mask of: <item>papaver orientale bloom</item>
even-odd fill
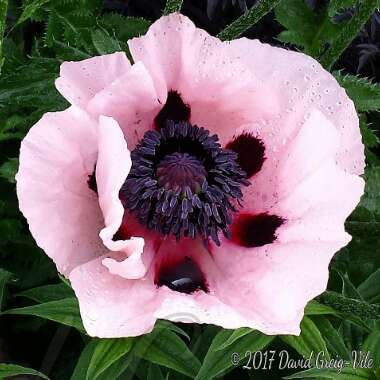
[[[351,239],[344,229],[344,221],[357,204],[363,191],[364,156],[357,116],[353,104],[332,76],[311,57],[244,38],[225,43],[196,28],[189,19],[179,14],[173,14],[155,21],[145,36],[128,41],[134,65],[121,52],[63,64],[55,87],[72,104],[66,111],[46,113],[22,141],[17,186],[20,207],[38,244],[54,261],[59,271],[69,279],[78,298],[84,326],[91,336],[108,337],[136,336],[151,331],[157,318],[188,320],[190,314],[199,322],[219,325],[226,328],[251,327],[268,334],[297,334],[306,303],[326,289],[329,262],[333,255]]]

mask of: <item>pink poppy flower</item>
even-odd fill
[[[344,228],[344,221],[357,204],[363,191],[364,150],[353,103],[331,75],[310,57],[243,38],[225,43],[196,28],[190,20],[177,13],[155,21],[146,35],[128,42],[134,62],[132,66],[123,52],[63,64],[55,86],[72,105],[66,111],[45,114],[22,141],[17,186],[19,203],[37,243],[54,261],[59,271],[69,278],[78,298],[83,322],[89,335],[103,337],[134,336],[150,332],[158,318],[188,321],[188,314],[199,322],[219,325],[227,328],[252,327],[268,334],[297,334],[306,303],[325,290],[328,278],[328,266],[333,254],[351,240]]]

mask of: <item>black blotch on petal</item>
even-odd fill
[[[238,154],[237,162],[241,168],[246,172],[248,178],[252,177],[255,174],[261,170],[265,157],[264,158],[265,146],[261,140],[248,133],[244,133],[236,137],[226,145],[226,149],[230,149]]]
[[[276,240],[276,230],[284,223],[284,219],[278,216],[264,213],[255,215],[247,214],[240,214],[236,219],[231,227],[232,237],[232,241],[244,247],[258,247],[272,243]]]
[[[88,178],[87,183],[89,188],[97,194],[98,194],[97,184],[96,179],[95,170],[97,169],[94,169],[93,173],[89,175],[88,174]]]
[[[158,130],[166,126],[167,120],[172,120],[175,122],[185,122],[189,120],[191,111],[189,106],[184,103],[179,93],[175,91],[171,90],[168,94],[167,100],[164,106],[155,118],[155,125]]]
[[[156,278],[156,285],[160,287],[164,285],[175,291],[183,293],[190,294],[198,290],[208,291],[204,276],[197,264],[189,257],[185,257],[183,260],[172,264],[167,263],[160,268]]]

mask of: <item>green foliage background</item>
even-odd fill
[[[354,236],[352,242],[338,253],[331,264],[328,290],[307,306],[300,336],[268,336],[246,328],[230,331],[211,326],[181,325],[160,320],[151,334],[136,338],[114,339],[90,339],[84,332],[76,299],[68,283],[58,275],[53,264],[36,246],[18,209],[14,177],[17,170],[19,143],[29,129],[45,112],[62,110],[68,105],[55,89],[53,83],[59,72],[59,65],[66,60],[80,60],[94,55],[123,50],[128,53],[126,40],[145,33],[151,23],[141,18],[126,17],[116,13],[103,13],[101,0],[0,0],[0,37],[0,88],[0,312],[0,359],[7,353],[0,367],[0,379],[19,374],[60,380],[145,379],[154,380],[192,378],[199,380],[218,378],[274,379],[281,378],[293,379],[316,378],[349,380],[380,379],[380,177],[379,134],[380,86],[367,79],[337,71],[333,73],[352,99],[360,115],[363,140],[366,146],[366,191],[359,205],[346,222],[347,231]],[[261,0],[217,36],[225,40],[236,38],[274,9],[276,19],[286,28],[278,36],[278,40],[296,47],[319,60],[330,71],[340,56],[379,5],[380,0],[330,0],[320,13],[311,12],[303,0]],[[341,358],[352,363],[352,350],[370,351],[375,366],[369,369],[357,369],[347,365],[344,370],[311,368],[299,373],[299,369],[281,371],[277,368],[257,370],[239,367],[247,364],[246,350],[278,351],[287,349],[293,358],[308,357],[311,352],[324,352],[325,358]],[[30,47],[26,46],[25,34],[32,22],[44,23],[43,37],[33,40]],[[333,16],[340,10],[354,6],[356,10],[353,18],[338,24],[333,22]],[[181,10],[182,1],[168,0],[163,14]],[[231,356],[236,351],[240,356],[240,366],[232,365]]]

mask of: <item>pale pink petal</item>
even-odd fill
[[[124,52],[117,52],[112,54],[93,57],[88,59],[76,62],[65,62],[61,65],[60,76],[56,81],[56,89],[71,103],[83,107],[100,91],[112,82],[123,75],[128,72],[131,66]]]
[[[157,296],[157,290],[150,277],[143,280],[129,280],[117,275],[113,275],[102,263],[104,256],[74,269],[70,274],[71,284],[78,298],[82,320],[87,333],[92,336],[107,338],[135,336],[147,333],[153,329],[156,319],[153,314],[161,301]]]
[[[130,50],[135,60],[142,62],[152,75],[161,103],[165,103],[167,93],[170,89],[179,91],[184,102],[191,106],[191,122],[204,127],[218,134],[223,144],[229,142],[243,124],[256,124],[259,132],[264,131],[286,143],[308,117],[313,108],[321,111],[334,125],[338,131],[342,142],[341,147],[336,156],[341,167],[355,174],[362,174],[364,166],[364,149],[361,139],[357,116],[352,102],[330,73],[324,70],[317,61],[301,53],[289,51],[263,44],[256,40],[241,39],[223,43],[199,29],[187,18],[179,14],[173,14],[162,18],[153,24],[146,35],[129,41]]]
[[[121,225],[124,213],[124,208],[119,198],[119,192],[126,179],[132,164],[129,151],[125,140],[123,134],[116,121],[108,117],[101,116],[99,119],[98,132],[98,157],[96,165],[96,179],[100,206],[103,212],[104,217],[105,227],[99,234],[107,247],[112,250],[120,250],[120,246],[115,247],[115,243],[111,240]]]
[[[248,255],[241,255],[240,250],[229,244],[225,246],[227,250],[217,251],[212,256],[200,241],[185,240],[177,244],[173,241],[166,240],[161,246],[157,254],[161,256],[173,257],[182,256],[188,256],[197,264],[205,276],[209,292],[205,292],[200,290],[192,294],[187,294],[176,292],[165,286],[159,287],[159,295],[161,303],[155,313],[157,318],[186,323],[191,322],[213,324],[231,329],[242,327],[250,327],[268,334],[283,333],[295,334],[299,333],[298,324],[288,320],[276,321],[272,324],[267,322],[265,318],[259,312],[258,307],[254,306],[255,298],[247,300],[244,294],[255,285],[251,278],[242,285],[238,276],[241,275],[246,261],[251,268],[253,264]],[[223,263],[219,255],[230,260]],[[233,303],[231,301],[232,293],[236,295]],[[247,302],[249,309],[248,313],[245,306]],[[241,308],[236,306],[242,303]],[[241,266],[241,269],[236,269]]]
[[[315,114],[303,127],[294,139],[284,155],[283,161],[279,164],[277,181],[278,200],[270,210],[271,213],[282,215],[289,221],[280,229],[279,236],[280,241],[304,240],[329,241],[340,241],[339,237],[349,237],[344,228],[344,222],[359,202],[364,190],[364,180],[358,176],[345,171],[337,164],[335,152],[341,148],[336,138],[336,130],[332,124]],[[313,132],[317,126],[321,133],[316,136]],[[307,152],[306,158],[303,151]]]
[[[302,186],[301,182],[309,177],[318,176],[315,187],[310,187],[310,193],[303,189],[303,193],[299,192],[300,198],[294,202],[293,206],[298,209],[303,206],[301,199],[305,199],[306,204],[320,206],[331,196],[332,198],[330,208],[342,212],[345,216],[338,224],[341,228],[345,219],[354,208],[359,201],[363,182],[359,177],[350,174],[339,168],[336,158],[336,153],[341,147],[340,136],[333,124],[319,111],[315,110],[310,112],[301,129],[294,132],[291,139],[284,144],[279,141],[273,141],[273,147],[269,142],[275,138],[266,132],[262,132],[260,136],[268,148],[262,170],[251,179],[252,185],[244,189],[244,200],[243,209],[247,212],[259,213],[277,211],[278,207],[289,194],[296,193],[298,184]],[[347,180],[360,184],[358,192],[352,187],[352,202],[346,209],[340,201],[338,187]],[[252,126],[243,126],[241,132],[246,130]],[[288,210],[281,212],[286,218]],[[343,194],[349,193],[342,188]],[[338,202],[339,208],[333,202]]]
[[[194,295],[190,295],[173,292],[166,288],[167,295],[159,308],[155,313],[155,318],[169,320],[174,322],[191,323],[201,323],[217,325],[227,329],[235,329],[243,327],[248,327],[254,329],[258,329],[267,334],[274,334],[278,333],[285,334],[299,334],[299,329],[296,323],[290,323],[278,325],[276,327],[268,326],[263,319],[253,313],[248,316],[244,312],[239,312],[235,307],[221,301],[217,296],[200,291],[200,292]],[[234,284],[228,284],[231,286],[237,286]]]
[[[208,266],[208,278],[212,291],[219,300],[229,306],[246,319],[251,321],[248,327],[257,328],[267,334],[300,334],[299,326],[307,302],[325,290],[328,278],[328,265],[332,256],[342,245],[346,244],[347,241],[333,242],[308,242],[276,243],[253,249],[237,247],[228,242],[223,242],[222,248],[215,250]]]
[[[252,185],[244,189],[244,211],[259,213],[269,211],[283,198],[293,190],[300,180],[314,171],[328,158],[335,159],[335,155],[341,144],[339,133],[330,121],[319,110],[312,110],[304,122],[302,128],[293,130],[292,135],[283,141],[280,135],[275,135],[266,129],[266,125],[250,125],[242,126],[237,132],[237,136],[251,130],[256,131],[266,147],[265,154],[266,158],[260,171],[251,179]]]
[[[45,114],[39,122],[31,128],[21,145],[19,170],[17,176],[17,191],[20,208],[27,220],[31,231],[37,243],[53,260],[62,274],[68,275],[72,269],[104,253],[105,249],[98,235],[104,224],[96,193],[88,187],[88,176],[94,172],[97,155],[97,148],[96,125],[84,112],[77,108],[72,107],[62,112]]]
[[[200,291],[190,295],[173,291],[165,286],[158,288],[154,283],[154,268],[152,268],[145,278],[139,280],[125,279],[118,275],[113,275],[101,264],[107,259],[103,256],[73,270],[70,275],[70,280],[79,302],[82,319],[86,330],[89,335],[104,338],[111,338],[142,335],[151,331],[157,319],[161,318],[179,322],[213,323],[228,328],[237,328],[243,326],[249,326],[253,328],[262,327],[262,325],[254,320],[248,319],[228,305],[223,303],[216,296]],[[168,238],[157,252],[157,255],[184,255],[184,248],[191,248],[194,242],[189,242],[177,244],[172,240]],[[203,252],[204,248],[202,244],[194,243],[193,249],[187,251],[195,260],[200,254],[207,258],[207,252]],[[281,332],[297,333],[293,328],[284,326]]]
[[[141,237],[134,237],[124,240],[113,240],[114,236],[119,229],[122,223],[124,214],[124,208],[119,198],[119,192],[128,174],[131,167],[131,160],[128,148],[122,132],[116,121],[108,117],[100,116],[99,120],[98,131],[99,146],[98,149],[98,158],[96,166],[96,176],[100,207],[103,211],[105,227],[99,232],[104,244],[109,250],[118,252],[118,259],[109,257],[102,261],[112,273],[128,278],[140,278],[145,275],[147,268],[143,261],[142,255],[144,248],[144,239]]]
[[[345,233],[344,222],[354,209],[358,203],[364,191],[364,180],[357,176],[346,173],[334,166],[330,159],[314,173],[297,186],[292,194],[280,201],[270,212],[275,214],[284,215],[288,220],[278,231],[279,240],[284,242],[291,241],[345,241],[342,247],[350,241],[350,236]],[[335,206],[339,203],[339,207]]]
[[[266,163],[269,167],[252,179],[252,188],[257,188],[265,194],[264,183],[269,184],[269,172],[276,190],[276,196],[270,206],[264,210],[253,194],[246,194],[244,211],[254,214],[264,212],[281,217],[286,221],[276,232],[276,240],[272,243],[259,247],[245,248],[223,239],[221,247],[212,249],[213,254],[207,269],[210,286],[221,301],[229,305],[246,317],[255,320],[259,329],[270,334],[279,333],[284,328],[296,331],[303,316],[303,309],[310,300],[326,289],[328,277],[328,264],[335,253],[350,241],[350,236],[344,231],[344,222],[359,201],[364,189],[364,181],[358,176],[345,172],[336,163],[336,151],[339,147],[337,132],[333,125],[317,112],[312,115],[282,154],[282,161],[278,163],[278,167],[270,166],[270,159]],[[319,128],[320,133],[314,134],[315,127]]]
[[[177,13],[161,18],[152,25],[146,35],[129,41],[130,50],[135,61],[141,61],[152,76],[161,104],[164,105],[169,90],[175,90],[179,92],[184,102],[191,106],[191,122],[208,129],[217,134],[226,143],[225,135],[231,137],[236,128],[257,118],[274,116],[278,112],[276,98],[267,85],[252,74],[251,69],[244,64],[240,58],[232,56],[229,52],[229,46],[198,28],[186,17]]]
[[[117,275],[127,279],[139,279],[145,276],[147,272],[147,267],[143,260],[142,256],[144,249],[144,239],[137,237],[131,237],[128,241],[122,241],[123,245],[121,249],[127,256],[125,259],[125,255],[121,255],[117,258],[107,257],[102,260],[102,264],[108,268],[111,274]]]
[[[296,130],[301,128],[304,121],[313,109],[318,109],[332,123],[339,133],[341,143],[336,155],[337,161],[342,168],[354,174],[362,174],[365,166],[364,157],[364,147],[361,141],[358,117],[353,103],[344,90],[330,73],[324,69],[316,60],[304,54],[271,46],[267,44],[263,44],[256,40],[242,38],[228,43],[232,55],[239,56],[246,65],[251,68],[257,78],[261,78],[272,90],[276,97],[276,103],[280,109],[275,118],[264,119],[265,129],[275,135],[281,135],[281,139],[289,139]]]
[[[291,193],[303,179],[311,175],[322,165],[329,159],[334,159],[335,152],[339,149],[340,141],[340,137],[333,124],[318,111],[314,111],[308,120],[289,143],[286,150],[283,154],[282,162],[280,162],[278,173],[279,174],[277,184],[281,192],[281,197],[285,193]]]
[[[110,116],[118,122],[125,135],[130,150],[132,150],[147,130],[152,128],[154,118],[161,108],[151,77],[145,68],[141,63],[137,62],[127,73],[108,85],[91,100],[88,105],[88,111],[95,117],[102,115]]]

